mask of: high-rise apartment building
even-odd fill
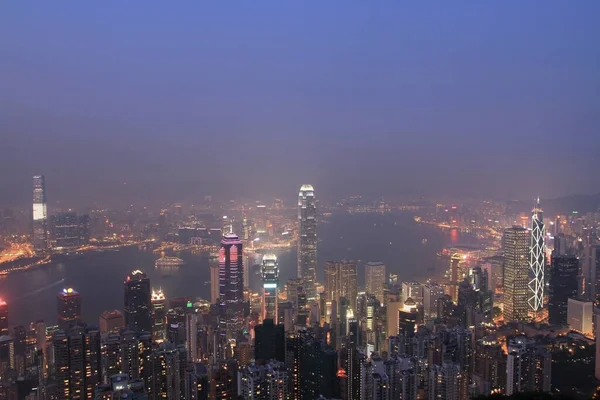
[[[350,308],[356,312],[357,296],[358,291],[357,286],[357,263],[354,261],[349,261],[344,260],[340,261],[325,261],[325,290],[327,300],[338,301],[342,297],[346,298],[349,302]]]
[[[152,310],[151,297],[152,293],[149,279],[146,274],[139,270],[134,270],[126,279],[124,283],[124,311],[126,328],[135,332],[152,332]]]
[[[528,292],[529,270],[529,256],[530,234],[528,230],[519,226],[515,226],[505,230],[503,239],[504,265],[504,321],[524,321],[528,319]]]
[[[65,331],[79,323],[81,319],[81,295],[72,288],[65,288],[57,294],[57,308],[58,324],[59,328]]]
[[[374,294],[378,300],[382,303],[384,302],[384,294],[386,275],[386,266],[381,262],[369,262],[365,264],[365,289],[367,293]]]
[[[229,338],[234,338],[243,328],[244,317],[243,272],[244,268],[243,263],[243,255],[242,242],[237,235],[231,233],[223,236],[219,253],[219,265],[220,303],[222,310],[222,320],[224,323],[224,328]]]
[[[543,222],[543,212],[539,205],[539,197],[532,212],[532,227],[530,243],[530,258],[529,262],[531,279],[528,284],[529,290],[528,302],[531,309],[535,312],[540,311],[543,307],[545,280],[545,252],[546,248],[545,243],[545,226]]]
[[[161,289],[156,290],[152,290],[151,300],[152,308],[152,339],[157,342],[163,342],[166,338],[166,312],[167,314],[166,300],[165,296]]]
[[[600,306],[600,245],[596,244],[592,244],[585,247],[582,268],[582,272],[584,283],[585,297],[590,301],[594,302],[595,306]]]
[[[44,175],[34,175],[33,179],[33,244],[34,248],[37,253],[45,253],[48,249],[48,221],[46,196],[45,179]]]
[[[101,382],[101,351],[100,334],[98,330],[85,328],[77,326],[67,331],[60,331],[55,334],[52,341],[54,357],[55,375],[59,393],[59,398],[78,400],[93,399],[96,386]]]
[[[317,234],[316,205],[314,191],[312,185],[302,185],[299,192],[298,203],[298,213],[299,229],[297,259],[297,266],[298,278],[304,279],[308,300],[310,301],[316,299],[317,265]]]
[[[261,272],[263,284],[262,315],[262,319],[272,319],[276,325],[277,324],[278,318],[278,300],[279,278],[279,269],[276,255],[272,254],[266,254],[263,256]]]
[[[505,394],[509,396],[519,392],[550,392],[551,388],[551,374],[552,362],[550,353],[541,346],[536,345],[535,341],[524,336],[524,334],[513,338],[508,341],[506,388]]]
[[[566,326],[568,323],[568,304],[569,298],[576,298],[578,291],[579,258],[573,256],[554,256],[552,259],[551,275],[549,285],[549,294],[548,313],[549,323],[553,325],[559,325]]]

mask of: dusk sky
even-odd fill
[[[464,195],[481,197],[526,199],[536,195],[550,197],[600,191],[600,2],[596,1],[464,1],[440,2],[358,1],[122,2],[3,2],[0,8],[0,205],[31,201],[31,175],[46,174],[49,200],[77,204],[124,199],[192,200],[203,194],[296,195],[300,183],[313,183],[319,195]]]

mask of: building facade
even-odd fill
[[[529,258],[530,232],[526,229],[518,226],[513,227],[505,230],[503,239],[504,265],[504,321],[524,321],[528,319],[528,304]]]
[[[311,185],[302,185],[299,192],[298,203],[298,214],[299,228],[297,258],[297,276],[304,280],[308,301],[316,299],[317,265],[317,231],[316,206],[314,190]]]

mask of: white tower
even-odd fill
[[[528,284],[529,290],[528,304],[535,313],[543,308],[544,286],[545,282],[544,278],[545,260],[545,226],[543,222],[543,212],[539,205],[539,197],[532,211],[532,226],[530,252],[530,277],[532,277]]]

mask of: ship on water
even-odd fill
[[[186,262],[182,259],[177,257],[165,256],[164,256],[156,260],[155,265],[156,268],[174,267],[178,267],[184,265],[185,263]]]

